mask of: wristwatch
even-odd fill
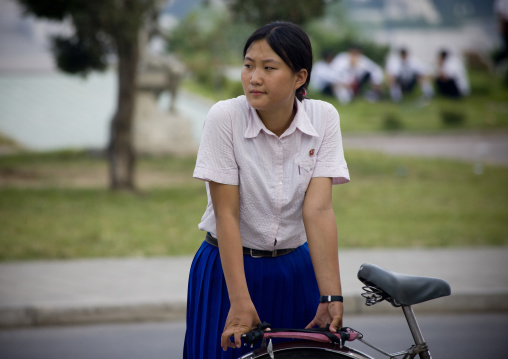
[[[332,302],[336,301],[343,302],[343,298],[344,297],[336,295],[338,296],[327,295],[329,296],[320,296],[319,302],[322,303],[328,302]]]

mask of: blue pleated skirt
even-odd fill
[[[288,254],[273,258],[254,258],[244,254],[244,264],[247,283],[251,297],[261,320],[269,323],[275,328],[303,328],[314,318],[319,301],[319,292],[307,244],[306,243]],[[246,347],[235,349],[228,349],[225,353],[220,346],[220,340],[230,306],[227,288],[223,272],[218,248],[204,241],[195,256],[190,271],[187,302],[186,331],[183,356],[185,359],[216,358],[228,359],[237,358],[253,349]]]

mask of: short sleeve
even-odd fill
[[[316,166],[313,173],[313,177],[332,177],[332,184],[340,184],[350,182],[350,177],[346,161],[344,155],[340,126],[340,118],[336,109],[328,103],[322,114],[322,119],[325,121],[324,126],[323,140],[318,153]]]
[[[232,185],[238,185],[239,181],[238,176],[238,167],[235,156],[234,148],[232,120],[234,117],[234,107],[230,101],[221,101],[214,105],[210,110],[205,121],[195,167],[193,177],[197,179]]]

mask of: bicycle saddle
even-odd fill
[[[407,306],[417,304],[437,298],[450,295],[451,291],[448,283],[442,279],[429,277],[424,277],[408,275],[398,273],[387,270],[373,264],[363,263],[358,272],[358,279],[368,286],[382,290],[387,295],[382,298],[389,301],[396,306]]]

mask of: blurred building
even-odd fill
[[[437,53],[440,49],[447,48],[458,56],[471,51],[487,54],[499,45],[493,7],[493,0],[348,0],[344,0],[352,20],[365,35],[376,42],[389,45],[393,49],[403,47],[408,48],[411,53],[428,63],[434,63]]]

